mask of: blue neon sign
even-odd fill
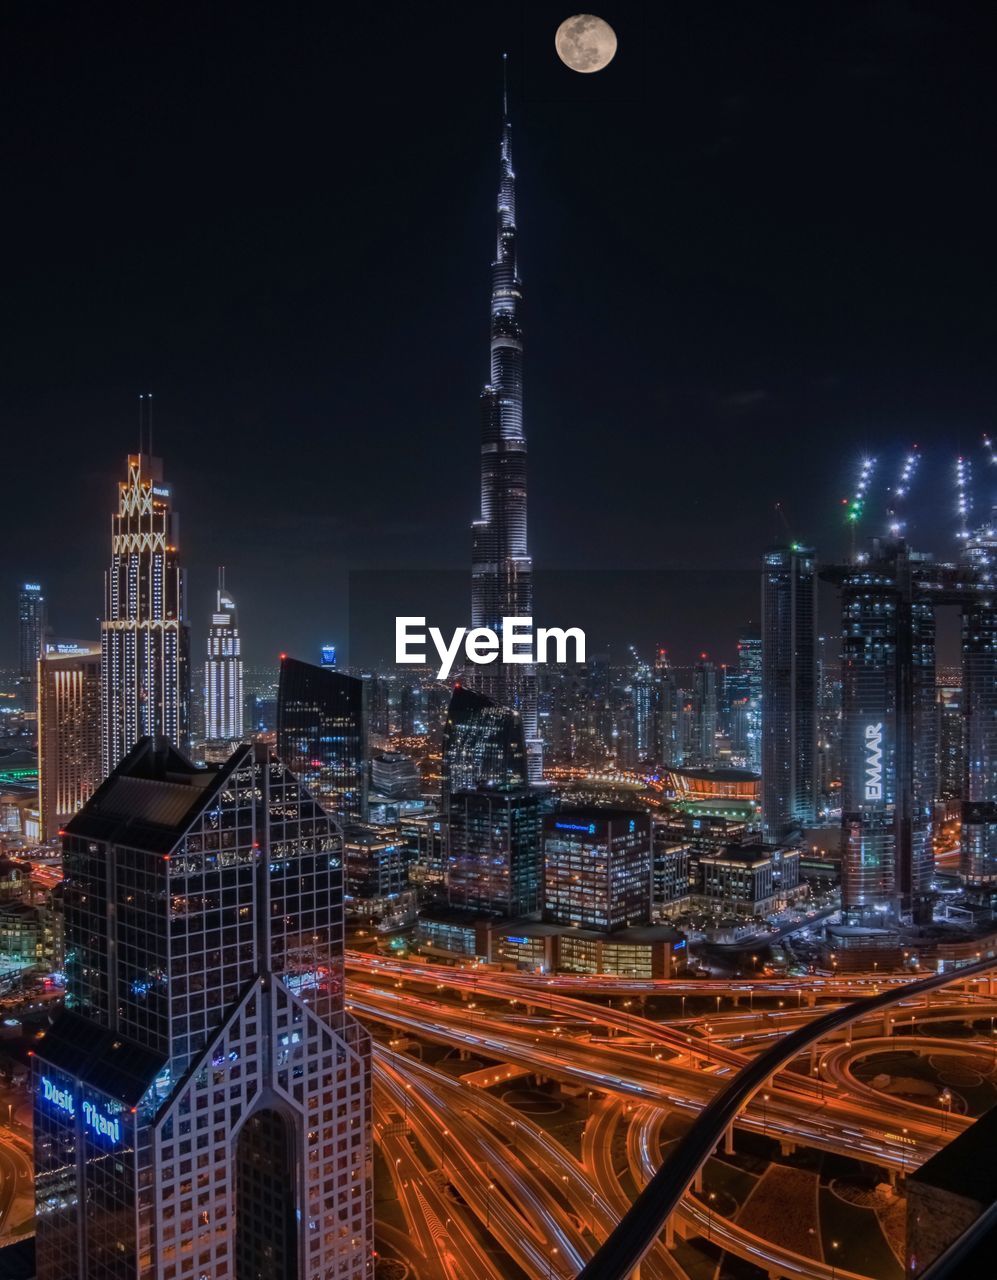
[[[556,829],[583,832],[589,834],[595,834],[595,823],[584,824],[564,822],[555,822]]]
[[[121,1141],[121,1124],[119,1118],[110,1116],[103,1108],[89,1101],[83,1101],[82,1108],[84,1125],[100,1137],[107,1139],[116,1144]],[[44,1076],[41,1081],[44,1099],[66,1115],[75,1118],[77,1114],[75,1097],[70,1089],[60,1087]]]

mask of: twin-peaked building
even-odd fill
[[[342,837],[339,829],[266,747],[241,746],[225,764],[197,768],[165,741],[143,738],[68,825],[64,841],[67,1006],[39,1046],[34,1062],[38,1280],[284,1280],[356,1280],[373,1275],[368,1034],[343,1009]]]

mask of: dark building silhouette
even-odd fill
[[[367,682],[327,666],[319,667],[284,656],[281,660],[277,715],[277,754],[327,811],[347,822],[365,822],[367,813],[368,773]]]
[[[444,812],[448,811],[451,797],[458,792],[473,790],[481,786],[523,786],[527,781],[527,758],[521,717],[512,709],[498,705],[486,696],[459,685],[453,691],[444,729],[442,765],[442,791]]]

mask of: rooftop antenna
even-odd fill
[[[140,393],[139,398],[139,454],[146,453],[151,455],[152,451],[152,393]]]
[[[507,66],[508,54],[503,51],[502,58],[503,101],[503,119],[507,120],[508,114],[507,71]]]

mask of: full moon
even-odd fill
[[[608,65],[617,52],[617,37],[612,27],[600,17],[589,14],[577,14],[564,20],[558,28],[555,37],[555,47],[558,55],[565,65],[576,72],[589,73],[599,71]]]

